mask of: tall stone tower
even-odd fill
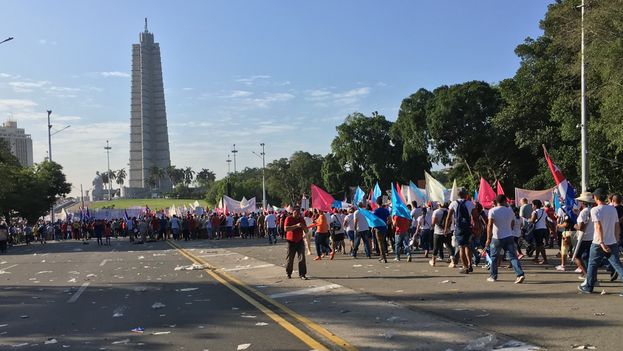
[[[129,196],[138,196],[142,193],[147,193],[154,188],[153,182],[150,186],[150,173],[155,166],[162,172],[171,164],[164,93],[160,50],[159,43],[154,42],[154,34],[148,31],[146,17],[144,31],[139,34],[139,44],[132,44],[132,76],[131,99],[131,124],[130,147]],[[154,187],[160,191],[168,191],[171,187],[168,177],[163,176]]]

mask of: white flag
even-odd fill
[[[434,178],[427,172],[425,172],[426,188],[427,195],[429,200],[434,201],[441,203],[445,203],[445,194],[447,190],[439,181]]]

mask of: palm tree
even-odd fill
[[[100,172],[100,174],[103,184],[107,185],[103,188],[106,189],[109,182],[109,176],[107,171],[103,172]]]
[[[186,167],[183,171],[183,182],[187,185],[191,184],[194,178],[194,176],[196,172],[190,167]]]
[[[164,174],[164,170],[156,166],[152,166],[149,170],[149,176],[148,178],[151,185],[153,181],[153,186],[158,185],[159,190],[161,187],[160,181]]]
[[[201,171],[196,174],[196,179],[198,183],[203,186],[213,182],[216,180],[216,176],[214,172],[208,169],[203,168]]]
[[[125,179],[127,176],[126,170],[122,168],[116,172],[116,183],[121,187],[119,188],[123,187]]]

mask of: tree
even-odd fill
[[[183,171],[183,183],[188,186],[189,185],[193,182],[194,178],[196,172],[190,167],[186,167]]]
[[[374,112],[370,118],[360,113],[353,113],[346,118],[344,123],[336,127],[337,135],[331,143],[331,149],[337,163],[344,166],[345,170],[353,176],[354,185],[360,184],[369,187],[373,186],[377,180],[385,188],[389,188],[390,183],[400,179],[401,156],[403,147],[400,140],[392,138],[389,132],[392,126],[392,122],[386,120],[384,116]]]
[[[322,176],[321,172],[323,161],[322,155],[312,154],[302,151],[296,151],[291,156],[289,160],[289,176],[295,180],[296,184],[295,194],[298,197],[295,202],[299,201],[302,194],[309,194],[311,184],[322,185]]]
[[[195,178],[197,182],[202,187],[206,187],[210,184],[214,183],[215,179],[216,181],[216,176],[214,172],[208,169],[204,168],[196,174],[196,178]]]
[[[149,168],[147,179],[148,184],[153,188],[157,187],[159,190],[161,187],[161,180],[165,173],[164,174],[164,169],[160,168],[156,166],[153,166]]]
[[[116,175],[116,180],[117,184],[121,187],[123,187],[125,179],[126,179],[127,175],[127,173],[125,169],[123,168],[119,170],[117,170]]]

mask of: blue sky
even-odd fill
[[[551,1],[480,0],[476,1],[445,0],[257,1],[54,1],[4,0],[0,17],[0,40],[13,35],[14,40],[0,45],[0,120],[14,119],[33,136],[35,162],[43,160],[47,152],[46,109],[53,109],[52,124],[58,129],[71,124],[70,128],[53,137],[53,158],[63,165],[77,195],[81,183],[89,189],[95,170],[106,170],[105,140],[112,142],[111,169],[128,168],[129,143],[131,44],[136,43],[146,17],[161,49],[172,163],[178,167],[209,168],[222,178],[227,170],[225,159],[235,142],[238,149],[238,168],[261,166],[261,161],[251,151],[259,152],[259,143],[266,143],[267,162],[299,150],[327,154],[336,128],[350,112],[378,112],[395,121],[401,100],[422,87],[429,88],[477,79],[494,83],[513,75],[519,64],[513,49],[527,37],[537,37],[543,32],[537,27]]]

